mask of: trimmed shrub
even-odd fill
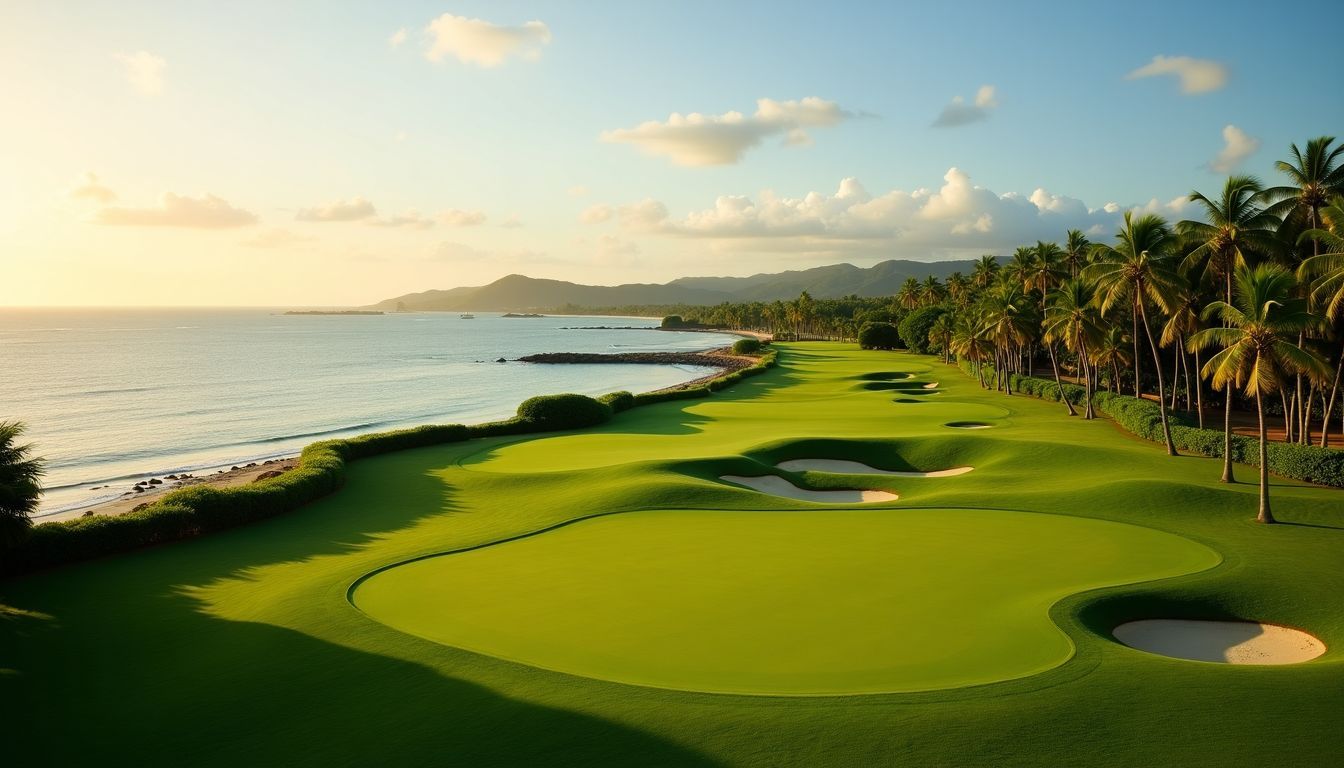
[[[599,397],[598,401],[609,406],[613,413],[618,413],[634,407],[635,403],[635,396],[631,393],[627,391],[617,391]]]
[[[548,430],[574,429],[599,424],[611,419],[612,410],[609,406],[585,395],[567,393],[563,394],[537,396],[524,401],[517,409],[517,419]]]
[[[904,344],[910,351],[922,354],[930,354],[929,332],[939,317],[946,313],[946,308],[939,306],[931,306],[914,310],[899,325],[899,335]]]
[[[754,355],[760,352],[762,345],[758,339],[752,338],[742,338],[735,342],[732,346],[733,353],[739,355]]]
[[[1344,451],[1307,445],[1270,442],[1266,446],[1270,472],[1276,475],[1344,489]],[[1159,404],[1149,400],[1102,391],[1093,394],[1093,401],[1097,410],[1131,433],[1153,442],[1164,442]],[[1169,413],[1173,443],[1179,451],[1216,458],[1223,458],[1225,434],[1219,429],[1201,429]],[[1015,392],[1058,401],[1058,389],[1053,380],[1012,374],[1009,380]],[[1232,458],[1235,462],[1259,466],[1258,438],[1235,434],[1230,438]],[[1063,387],[1065,396],[1076,405],[1082,405],[1085,395],[1083,387],[1065,383]],[[970,376],[977,375],[973,364],[961,360],[959,367]],[[993,372],[986,370],[985,376],[992,386]]]
[[[896,326],[883,322],[867,322],[861,328],[858,335],[858,341],[861,349],[892,350],[902,348],[903,344]]]
[[[639,406],[686,399],[695,399],[710,396],[711,390],[706,386],[698,386],[689,388],[648,393],[642,393],[635,396],[635,405]]]
[[[683,317],[679,315],[670,315],[664,317],[661,322],[661,328],[677,328],[684,327],[686,323]]]

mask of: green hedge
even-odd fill
[[[1308,445],[1269,442],[1266,448],[1270,471],[1276,475],[1344,489],[1344,451]],[[1153,401],[1102,391],[1093,394],[1095,408],[1129,432],[1152,442],[1164,442],[1159,405]],[[1222,429],[1203,429],[1185,421],[1179,415],[1168,413],[1173,442],[1178,451],[1217,458],[1223,458],[1225,439]],[[1011,374],[1010,382],[1013,391],[1059,402],[1059,389],[1053,380]],[[1258,438],[1234,434],[1231,439],[1232,458],[1235,462],[1259,466]],[[1083,386],[1065,383],[1063,387],[1065,397],[1075,405],[1083,405],[1085,394]],[[963,361],[958,365],[970,376],[976,376],[974,364]],[[992,387],[993,371],[985,371],[985,377]]]
[[[612,414],[611,407],[591,397],[579,394],[565,393],[567,394],[546,395],[530,398],[519,405],[517,412],[517,419],[533,424],[546,430],[558,430],[575,429],[600,424],[610,419]]]
[[[863,324],[858,334],[858,342],[861,349],[869,350],[873,349],[884,350],[902,349],[903,345],[900,335],[896,326],[891,323],[870,321]]]
[[[18,545],[0,552],[0,574],[16,574],[187,538],[235,527],[288,512],[336,491],[344,482],[347,461],[400,450],[462,441],[473,438],[516,435],[570,428],[608,420],[612,413],[647,404],[707,396],[746,377],[761,373],[776,364],[777,351],[770,351],[756,364],[700,387],[637,395],[617,391],[596,399],[573,394],[533,397],[519,406],[519,417],[475,425],[431,425],[314,443],[303,448],[297,467],[273,479],[227,488],[195,486],[169,492],[143,510],[116,516],[99,515],[36,525]]]
[[[762,346],[761,342],[757,339],[753,338],[743,338],[736,341],[732,346],[732,350],[734,354],[743,355],[752,355],[756,354],[761,350]]]

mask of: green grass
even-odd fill
[[[1020,677],[1057,665],[1072,655],[1071,641],[1048,619],[1048,607],[1061,597],[1093,587],[1179,574],[1214,566],[1220,560],[1211,550],[1179,537],[1135,526],[1063,516],[992,510],[917,510],[782,512],[645,511],[593,518],[535,536],[392,567],[359,584],[353,602],[373,618],[421,637],[546,668],[621,682],[687,690],[767,694],[865,693],[946,688]]]
[[[343,491],[294,513],[214,536],[0,582],[0,717],[14,764],[180,764],[961,765],[1323,765],[1337,762],[1344,697],[1344,504],[1340,492],[1276,480],[1275,509],[1285,526],[1256,525],[1254,485],[1220,486],[1218,460],[1168,456],[1106,423],[1069,419],[1060,405],[991,393],[937,360],[831,344],[789,344],[775,370],[707,399],[637,408],[587,432],[466,442],[355,461]],[[1108,635],[1123,620],[1154,617],[1248,618],[1306,628],[1331,648],[1320,660],[1288,667],[1237,667],[1169,659],[1125,648]],[[890,488],[900,501],[846,510],[770,497],[719,482],[718,476],[773,473],[807,486]],[[844,458],[898,471],[976,466],[958,478],[899,478],[784,473],[772,465],[790,458]],[[911,388],[868,388],[903,373],[940,384],[937,395],[892,402]],[[758,696],[705,692],[894,691],[850,696]],[[993,429],[958,430],[943,425],[961,420],[989,423]]]

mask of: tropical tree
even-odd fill
[[[973,268],[971,280],[975,287],[982,290],[986,289],[994,283],[1000,268],[998,258],[992,255],[982,255]]]
[[[1115,246],[1100,245],[1094,249],[1096,260],[1084,270],[1084,276],[1096,283],[1098,300],[1103,315],[1126,300],[1132,307],[1136,325],[1142,325],[1152,353],[1157,377],[1159,411],[1168,455],[1177,455],[1171,433],[1165,398],[1165,383],[1158,347],[1154,340],[1147,310],[1149,299],[1165,310],[1176,278],[1171,252],[1176,240],[1168,224],[1159,216],[1148,214],[1135,218],[1132,212],[1125,212],[1123,227],[1117,232]],[[1135,354],[1134,361],[1136,396],[1140,396],[1138,340],[1135,326]]]
[[[919,299],[921,306],[930,306],[936,304],[941,301],[944,295],[944,288],[941,282],[933,275],[928,275],[920,286],[919,291]]]
[[[1299,333],[1311,319],[1304,301],[1293,296],[1294,276],[1279,265],[1263,264],[1251,270],[1241,270],[1234,278],[1234,302],[1215,301],[1205,308],[1206,317],[1217,317],[1223,321],[1223,327],[1208,328],[1190,337],[1190,347],[1222,347],[1203,368],[1203,374],[1212,378],[1215,387],[1231,382],[1256,399],[1258,419],[1260,487],[1258,522],[1275,523],[1270,507],[1264,395],[1281,389],[1286,374],[1302,373],[1318,378],[1328,376],[1328,368],[1321,360],[1293,342]]]
[[[955,271],[949,275],[945,282],[946,291],[948,295],[957,306],[964,308],[970,295],[971,281],[967,278],[959,271]]]
[[[1039,322],[1034,314],[1035,304],[1016,282],[1007,282],[992,292],[984,299],[983,314],[984,333],[994,343],[995,355],[996,387],[1001,386],[1006,394],[1011,394],[1010,372],[1009,363],[1030,339]]]
[[[951,354],[951,343],[955,328],[955,322],[950,312],[944,312],[935,319],[928,332],[928,341],[943,354],[945,364],[949,363]]]
[[[1213,199],[1193,190],[1188,199],[1204,208],[1207,221],[1183,220],[1177,224],[1177,231],[1189,242],[1198,245],[1186,255],[1181,265],[1182,271],[1191,272],[1198,270],[1202,280],[1210,286],[1217,286],[1225,303],[1231,303],[1233,275],[1238,271],[1246,269],[1252,254],[1269,255],[1276,247],[1274,233],[1280,221],[1260,203],[1265,193],[1261,182],[1253,176],[1235,175],[1228,178],[1218,199]],[[1228,483],[1235,481],[1231,456],[1231,428],[1232,392],[1230,382],[1224,389],[1224,461],[1222,481]]]
[[[1297,271],[1298,279],[1308,285],[1312,301],[1318,306],[1324,305],[1327,319],[1336,323],[1344,313],[1344,196],[1335,196],[1320,212],[1322,227],[1308,230],[1301,235],[1302,239],[1312,239],[1315,254],[1302,262]],[[1341,348],[1328,402],[1324,406],[1321,446],[1328,446],[1328,426],[1341,376],[1344,371],[1344,348]],[[1322,245],[1327,251],[1320,252]]]
[[[1083,267],[1087,264],[1092,244],[1081,230],[1071,229],[1066,233],[1066,241],[1063,251],[1063,261],[1070,278],[1076,278]]]
[[[1305,218],[1308,229],[1320,228],[1320,213],[1332,197],[1344,193],[1344,145],[1331,148],[1335,137],[1321,136],[1308,141],[1304,153],[1295,143],[1290,145],[1292,161],[1276,161],[1275,168],[1289,178],[1291,184],[1264,190],[1264,197],[1272,203],[1268,212],[1284,219],[1299,216]]]
[[[0,545],[11,546],[23,538],[31,525],[30,514],[36,510],[41,489],[40,479],[44,473],[44,461],[32,455],[30,445],[17,443],[25,430],[24,424],[16,422],[0,422]]]
[[[1043,317],[1046,342],[1061,340],[1066,349],[1076,356],[1079,371],[1083,377],[1085,394],[1084,419],[1091,419],[1095,417],[1092,397],[1094,384],[1088,352],[1103,334],[1100,317],[1094,305],[1095,292],[1087,282],[1075,278],[1065,281],[1051,296]],[[1063,400],[1063,393],[1056,364],[1056,382],[1060,387],[1060,395]],[[1070,403],[1065,399],[1070,415],[1076,414]]]
[[[1119,393],[1121,370],[1129,367],[1133,360],[1130,341],[1123,328],[1117,324],[1102,324],[1102,333],[1097,340],[1093,357],[1099,380],[1101,371],[1110,368],[1112,389],[1115,393]]]
[[[920,304],[920,296],[921,286],[919,280],[913,277],[909,277],[904,282],[897,295],[897,300],[900,305],[906,309],[912,309],[917,308]]]

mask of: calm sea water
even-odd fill
[[[695,367],[636,365],[542,365],[487,362],[541,352],[695,351],[725,344],[724,336],[647,330],[563,330],[563,326],[656,324],[646,319],[563,317],[518,320],[484,313],[469,321],[449,313],[395,314],[376,316],[289,316],[270,310],[136,310],[0,309],[0,420],[20,419],[30,427],[26,438],[48,462],[41,515],[53,515],[119,496],[139,479],[171,473],[200,471],[293,454],[314,440],[430,423],[471,423],[512,416],[519,401],[538,394],[573,392],[595,395],[617,390],[649,391],[699,377],[709,370]]]

